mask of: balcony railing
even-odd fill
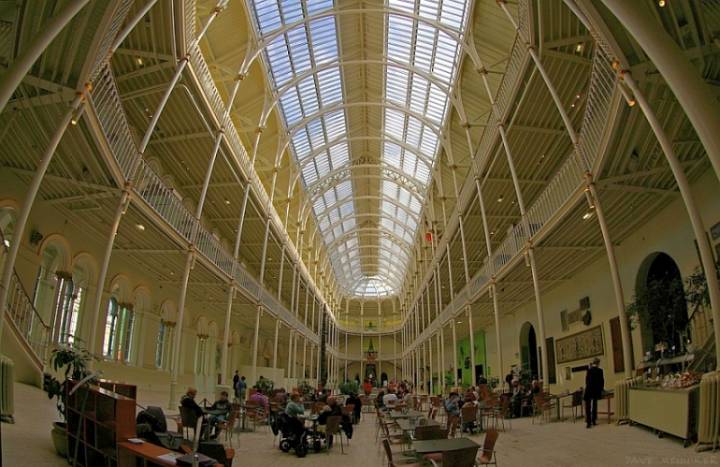
[[[417,343],[423,341],[432,335],[448,320],[486,291],[491,275],[499,278],[508,273],[515,259],[524,253],[529,238],[536,240],[539,235],[550,230],[552,220],[558,221],[557,215],[585,186],[584,175],[586,170],[591,170],[597,166],[599,158],[604,151],[603,141],[607,140],[612,127],[612,116],[618,103],[615,71],[612,66],[613,60],[609,48],[599,40],[594,52],[588,98],[580,132],[578,149],[580,160],[571,153],[557,172],[520,221],[508,234],[494,252],[489,262],[487,260],[473,278],[434,321],[405,349],[405,353],[411,351]],[[480,156],[480,168],[484,163],[482,157],[486,157],[493,144],[485,143],[485,134],[495,137],[491,127],[483,136],[476,159]],[[493,270],[489,269],[488,264],[492,264]]]
[[[217,237],[204,228],[200,222],[183,204],[177,193],[166,185],[161,178],[140,155],[131,133],[109,65],[105,65],[99,74],[92,92],[90,101],[113,156],[124,178],[131,182],[132,190],[176,233],[187,242],[193,245],[197,251],[227,277],[236,279],[237,284],[248,295],[264,305],[271,312],[299,330],[314,342],[318,342],[318,337],[294,316],[251,275],[242,267],[222,245]]]

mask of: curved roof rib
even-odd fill
[[[368,298],[398,294],[403,285],[423,215],[434,167],[445,144],[441,134],[453,104],[453,90],[463,48],[469,5],[467,0],[386,0],[382,7],[357,9],[340,8],[333,0],[249,0],[257,37],[257,49],[249,54],[244,70],[259,53],[266,66],[273,98],[263,113],[264,118],[277,108],[285,131],[285,145],[295,160],[339,287],[346,295]],[[385,28],[383,48],[370,56],[354,54],[347,44],[341,45],[338,26],[341,17],[345,22],[352,14],[362,22],[369,16],[381,17]],[[372,68],[381,79],[363,81],[364,92],[358,91],[358,82],[346,83],[346,75],[359,67]],[[366,117],[357,119],[358,111]],[[372,114],[372,124],[365,120]],[[382,80],[382,88],[374,83]]]

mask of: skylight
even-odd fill
[[[455,80],[461,51],[458,42],[466,24],[467,4],[460,0],[386,0],[391,12],[385,14],[385,55],[387,60],[383,90],[380,156],[384,177],[379,184],[377,221],[360,222],[356,204],[348,123],[343,67],[340,57],[339,16],[327,13],[335,7],[333,0],[249,0],[257,35],[265,47],[263,56],[282,119],[290,141],[290,149],[297,161],[303,183],[311,197],[313,211],[339,285],[349,295],[373,297],[398,293],[403,282],[436,158],[441,146],[440,136],[449,112],[449,92]]]

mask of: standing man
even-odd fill
[[[246,378],[243,374],[238,381],[236,390],[238,394],[238,398],[239,398],[241,402],[245,400],[245,396],[247,387],[246,380]]]
[[[598,401],[602,398],[604,387],[604,378],[603,371],[599,366],[600,360],[596,357],[589,366],[586,374],[585,391],[584,396],[586,419],[586,428],[590,428],[596,424],[597,416],[597,409]]]
[[[239,394],[238,385],[240,378],[237,370],[236,369],[233,378],[233,389],[235,396],[236,399],[239,399],[240,395]]]

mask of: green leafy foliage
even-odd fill
[[[358,394],[359,392],[360,386],[358,382],[353,380],[348,380],[340,384],[339,389],[341,394],[347,395],[354,394]]]
[[[49,362],[49,366],[57,373],[63,374],[64,378],[62,382],[50,373],[43,374],[43,388],[47,394],[49,399],[57,398],[56,405],[61,418],[64,418],[65,396],[65,388],[71,380],[80,381],[89,375],[89,364],[93,358],[91,354],[85,349],[81,347],[76,343],[74,347],[63,345],[52,350]]]
[[[267,395],[271,394],[274,387],[274,383],[272,380],[262,377],[256,382],[254,387],[259,391]]]

